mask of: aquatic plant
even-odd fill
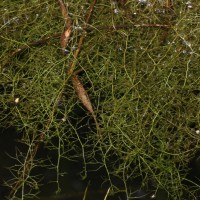
[[[12,156],[18,163],[10,168],[13,177],[4,184],[10,188],[8,199],[22,199],[35,198],[40,190],[40,176],[31,173],[36,169],[42,167],[54,169],[57,174],[56,181],[58,194],[60,190],[60,178],[65,172],[60,170],[60,163],[65,159],[73,160],[82,159],[83,167],[81,174],[83,179],[87,177],[88,170],[91,166],[97,170],[103,168],[106,172],[105,180],[109,185],[109,193],[125,192],[127,200],[135,195],[131,184],[137,177],[141,177],[141,188],[148,189],[149,182],[152,182],[154,194],[161,189],[166,191],[168,199],[196,199],[199,191],[199,185],[186,177],[189,171],[188,164],[199,150],[199,132],[200,124],[199,99],[200,91],[199,48],[200,44],[199,19],[199,4],[197,0],[191,2],[178,0],[175,2],[167,0],[127,1],[76,1],[64,2],[63,7],[59,5],[62,1],[37,0],[31,1],[16,1],[1,1],[0,35],[1,43],[1,49],[0,108],[1,112],[0,119],[1,127],[15,127],[19,135],[19,141],[23,148],[16,150],[16,154]],[[45,148],[56,153],[57,160],[49,158],[37,158],[39,148]],[[91,111],[84,103],[79,88],[88,98],[86,104],[90,101]],[[116,179],[121,181],[120,187],[114,183]],[[63,35],[66,43],[59,44]],[[83,127],[88,130],[82,134]]]

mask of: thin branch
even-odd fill
[[[42,141],[44,140],[45,134],[46,133],[42,133],[39,137],[33,149],[34,150],[28,151],[27,159],[25,159],[23,169],[22,167],[23,171],[22,173],[21,171],[20,178],[19,176],[16,182],[15,182],[11,188],[11,190],[8,196],[9,199],[12,199],[16,193],[19,189],[20,188],[21,188],[24,182],[24,180],[26,180],[29,176],[30,173],[32,169],[33,164],[33,160],[40,146]]]
[[[89,186],[89,182],[84,192],[84,195],[82,200],[86,200],[86,198]]]
[[[89,27],[82,27],[80,31],[87,31],[104,30],[112,30],[127,29],[143,27],[158,28],[171,28],[171,26],[170,25],[162,24],[133,24],[127,25],[129,24],[125,24],[123,25],[115,25],[115,27],[111,26],[107,26]],[[28,43],[28,44],[18,48],[11,52],[9,56],[12,57],[13,57],[30,48],[34,46],[37,46],[44,45],[50,40],[53,38],[60,38],[60,34],[62,38],[62,35],[65,32],[61,33],[57,33],[50,36],[44,37],[38,40]],[[62,46],[66,48],[66,44],[65,46],[64,44],[60,46]],[[79,52],[76,53],[79,54]],[[82,42],[81,43],[82,45]]]
[[[77,59],[80,52],[82,46],[84,42],[85,36],[85,32],[83,32],[79,40],[78,47],[75,52],[73,61],[72,62],[69,67],[68,74],[70,76],[72,76],[72,82],[75,90],[79,98],[85,107],[91,114],[95,122],[97,130],[99,130],[99,125],[90,100],[86,90],[85,91],[84,87],[78,77],[74,71]],[[90,6],[90,7],[86,15],[86,23],[88,23],[90,19],[96,3],[96,0],[94,0]]]
[[[61,9],[62,14],[64,19],[66,23],[66,27],[67,29],[71,27],[72,22],[70,17],[69,16],[68,12],[62,0],[59,0],[59,2]]]
[[[90,9],[89,9],[87,14],[86,15],[86,23],[89,23],[90,18],[92,13],[94,9],[95,3],[96,5],[97,0],[94,0],[92,4],[90,5]]]
[[[109,187],[104,198],[104,200],[107,200],[107,198],[109,194],[111,187]]]
[[[173,8],[173,0],[165,0],[164,5],[165,9],[168,10],[172,10]]]
[[[66,29],[61,35],[61,46],[63,55],[67,54],[66,53],[65,51],[68,44],[69,39],[71,35],[72,29],[72,22],[70,17],[64,4],[62,0],[59,0],[60,5],[62,14],[66,24]]]
[[[109,29],[108,30],[125,29],[128,29],[140,27],[148,27],[152,28],[150,27],[155,28],[153,27],[158,28],[169,28],[172,26],[165,24],[124,24],[120,25],[115,25],[115,27],[111,26],[103,26],[93,27],[89,27],[83,28],[83,30],[88,31],[97,30],[101,30],[105,29],[105,30]]]
[[[78,47],[75,52],[74,57],[74,59],[69,68],[68,74],[70,75],[68,76],[73,75],[71,74],[75,71],[74,70],[76,64],[77,58],[80,52],[82,46],[84,42],[85,34],[86,33],[82,33],[82,34],[79,40]],[[95,3],[96,5],[96,0],[94,0],[92,4],[91,4],[89,9],[86,15],[86,23],[88,23],[90,19],[92,13],[94,9]]]
[[[12,57],[13,57],[26,50],[34,46],[38,46],[47,44],[48,41],[53,38],[58,38],[60,37],[60,33],[56,33],[58,34],[54,34],[50,36],[44,37],[41,38],[41,39],[31,42],[26,45],[22,46],[11,52],[9,56]]]

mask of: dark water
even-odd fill
[[[86,189],[88,187],[86,198],[88,200],[99,200],[104,198],[109,187],[109,184],[103,182],[103,176],[106,176],[105,170],[93,171],[88,172],[88,176],[85,180],[81,180],[80,172],[83,168],[83,164],[81,160],[76,162],[71,162],[66,160],[61,162],[61,167],[62,172],[67,172],[60,179],[61,194],[55,195],[56,188],[56,184],[51,181],[56,179],[56,175],[55,170],[48,169],[42,168],[38,168],[32,173],[38,174],[42,174],[43,177],[40,195],[39,195],[41,200],[47,200],[45,199],[56,200],[82,200]],[[0,168],[0,199],[5,199],[5,196],[8,195],[9,189],[3,186],[4,180],[8,180],[11,178],[11,174],[9,172],[6,168],[15,164],[15,161],[8,156],[9,155],[15,156],[16,150],[17,147],[23,151],[23,147],[20,144],[16,142],[18,134],[16,132],[14,128],[10,128],[6,129],[1,129],[0,134],[0,161],[1,159]],[[132,184],[134,192],[133,195],[134,197],[129,199],[151,200],[150,199],[164,200],[168,199],[166,192],[161,190],[157,191],[156,198],[151,191],[147,192],[139,189],[137,186],[140,185],[141,180],[139,179]],[[200,159],[198,159],[198,152],[196,158],[191,161],[188,167],[192,168],[187,178],[199,184],[198,179],[200,179]],[[39,149],[39,156],[45,158],[45,156],[51,156],[53,159],[53,153],[43,148]],[[116,199],[126,200],[126,194],[120,193],[113,196],[108,197],[107,200],[118,200]],[[120,181],[116,179],[112,181],[120,188]]]

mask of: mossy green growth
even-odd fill
[[[59,166],[62,159],[74,159],[82,157],[84,173],[87,177],[87,168],[95,164],[96,169],[103,167],[107,173],[106,178],[114,192],[125,191],[128,200],[134,193],[131,183],[138,177],[142,177],[141,188],[147,188],[149,180],[154,182],[154,192],[160,189],[166,190],[169,199],[197,199],[197,193],[200,189],[199,185],[187,179],[189,169],[188,164],[200,148],[199,144],[200,136],[198,131],[200,127],[200,91],[199,48],[200,44],[199,17],[199,5],[198,0],[190,1],[176,1],[171,9],[164,8],[165,4],[154,0],[144,1],[126,1],[125,6],[114,1],[98,1],[86,31],[85,42],[78,57],[76,65],[77,70],[81,69],[80,77],[88,92],[100,125],[100,132],[104,141],[99,139],[95,129],[91,125],[86,134],[81,135],[79,131],[81,126],[89,127],[87,119],[90,115],[85,109],[84,116],[77,116],[77,105],[83,107],[77,97],[67,74],[67,70],[74,57],[74,52],[77,47],[79,38],[83,31],[79,27],[85,27],[85,14],[90,4],[86,1],[71,1],[66,4],[73,22],[73,33],[69,43],[69,53],[63,58],[61,54],[59,35],[64,29],[64,24],[58,2],[54,1],[23,1],[1,2],[0,36],[1,40],[1,49],[0,108],[1,112],[0,121],[2,127],[15,127],[21,135],[21,141],[29,149],[23,154],[24,158],[34,155],[31,160],[22,159],[16,154],[19,165],[13,168],[17,175],[7,185],[12,186],[13,182],[21,182],[11,199],[24,199],[34,197],[39,190],[37,177],[31,175],[31,170],[44,164],[33,157],[36,153],[34,145],[37,145],[41,134],[45,134],[40,142],[53,151],[57,150],[57,162],[48,167],[54,168],[57,172],[58,192],[60,175]],[[118,187],[113,180],[114,176],[122,181],[123,187]],[[44,41],[37,45],[29,45],[38,40]],[[29,167],[28,176],[23,166]],[[88,121],[93,124],[92,118]],[[26,165],[22,162],[31,162]],[[29,190],[31,185],[33,190]]]

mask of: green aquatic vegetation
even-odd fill
[[[1,50],[0,107],[1,112],[0,121],[1,127],[15,127],[19,135],[19,140],[24,146],[23,154],[17,151],[14,157],[18,163],[11,167],[13,177],[5,183],[10,189],[9,199],[22,199],[35,198],[40,190],[40,177],[31,174],[35,168],[44,167],[55,169],[57,176],[57,189],[58,194],[60,190],[59,181],[64,172],[60,170],[60,162],[65,159],[76,160],[81,158],[83,163],[82,179],[86,178],[89,166],[95,166],[97,170],[103,167],[107,174],[104,179],[111,187],[110,193],[125,192],[128,200],[134,193],[131,183],[138,177],[143,178],[139,187],[148,189],[148,182],[153,181],[155,195],[158,190],[162,189],[166,191],[168,199],[197,199],[199,185],[186,177],[189,171],[188,164],[199,150],[200,109],[199,104],[200,85],[199,54],[200,39],[199,22],[199,5],[198,0],[190,1],[177,1],[169,7],[165,6],[166,1],[97,1],[89,23],[85,24],[85,16],[90,5],[88,1],[77,1],[73,0],[65,3],[72,21],[72,33],[68,45],[68,53],[63,57],[61,51],[60,36],[65,27],[58,1],[16,1],[9,2],[5,1],[0,2],[1,7],[0,30]],[[67,72],[73,61],[80,37],[85,32],[85,40],[76,59],[75,71],[80,70],[78,75],[88,94],[100,127],[99,131],[103,139],[99,138],[95,127],[95,123],[90,113],[84,107],[78,98],[71,82],[71,77]],[[56,153],[57,160],[51,162],[51,158],[38,159],[36,154],[42,146]],[[115,177],[123,183],[120,187],[114,183]],[[81,127],[86,127],[88,132],[81,134]],[[50,163],[46,167],[45,159],[50,159]]]

